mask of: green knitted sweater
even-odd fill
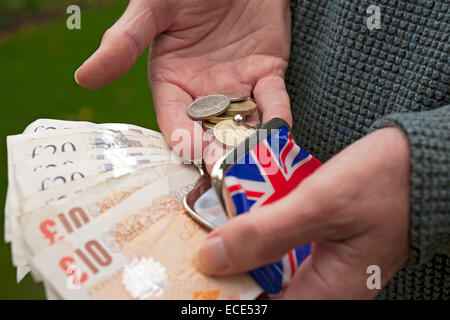
[[[312,0],[308,1],[292,0],[292,46],[286,81],[291,100],[294,120],[293,133],[298,143],[322,161],[326,161],[348,145],[372,131],[387,126],[396,126],[402,129],[408,138],[411,150],[411,197],[410,230],[412,250],[410,261],[394,276],[378,297],[392,299],[449,299],[450,295],[450,174],[450,105],[448,53],[449,49],[450,1],[410,0]],[[366,9],[371,5],[377,5],[381,10],[381,28],[369,30],[366,23],[369,16]]]

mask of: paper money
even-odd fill
[[[45,293],[47,300],[62,300],[62,299],[51,287],[48,283],[44,282],[43,285]]]
[[[151,155],[120,156],[112,158],[100,158],[77,161],[67,159],[62,161],[46,161],[30,166],[29,161],[16,165],[16,183],[19,194],[24,198],[28,197],[34,193],[47,190],[78,179],[83,179],[87,177],[109,171],[116,177],[138,170],[140,166],[145,166],[152,163],[156,163],[160,164],[169,163],[174,159],[171,152],[166,151],[155,150]]]
[[[253,299],[262,292],[247,275],[219,278],[207,277],[196,270],[194,258],[195,251],[206,234],[183,210],[179,201],[170,194],[167,182],[159,181],[149,187],[150,195],[140,205],[133,208],[128,207],[131,197],[112,209],[110,213],[100,220],[95,221],[83,230],[70,236],[36,255],[32,264],[49,282],[59,295],[66,299],[137,299],[141,298],[156,299],[193,299],[205,297],[220,299]],[[133,283],[124,282],[124,270],[144,260],[150,259],[160,265],[166,274],[164,283],[150,283],[147,290],[133,291]],[[153,286],[159,286],[160,291],[152,295],[138,294],[142,291],[151,294]],[[144,281],[149,275],[145,274],[136,274],[137,281]],[[155,270],[146,270],[150,274]]]
[[[26,127],[24,134],[36,133],[40,133],[44,132],[48,134],[48,133],[56,130],[59,132],[64,132],[60,130],[65,130],[79,128],[85,132],[86,128],[93,129],[97,129],[97,128],[113,130],[134,132],[145,136],[152,139],[160,141],[161,144],[168,146],[164,138],[161,133],[148,129],[134,125],[130,124],[114,123],[109,123],[97,124],[89,122],[81,121],[71,121],[52,119],[38,119]]]
[[[25,264],[29,254],[25,246],[17,219],[21,212],[20,201],[48,188],[53,187],[60,187],[61,183],[91,176],[107,170],[112,170],[107,176],[116,177],[134,171],[138,165],[144,167],[153,162],[163,162],[179,160],[174,153],[170,151],[161,134],[137,126],[121,124],[83,125],[77,125],[73,122],[38,120],[34,125],[27,127],[25,134],[7,137],[8,153],[8,173],[9,183],[7,205],[5,209],[5,240],[8,242],[13,240],[12,247],[13,265],[18,266]],[[63,159],[69,157],[72,161],[72,166],[53,166]],[[47,170],[35,170],[44,164]],[[46,177],[46,173],[52,171],[53,175]],[[86,159],[81,161],[74,163],[77,159]]]
[[[31,250],[32,254],[52,245],[78,230],[83,228],[99,217],[109,214],[111,209],[129,197],[133,196],[130,201],[139,203],[145,200],[149,192],[146,187],[156,180],[166,177],[173,190],[177,190],[175,186],[187,187],[182,183],[188,183],[188,186],[199,177],[198,171],[191,167],[180,167],[173,165],[169,165],[144,169],[138,173],[123,176],[118,179],[112,179],[88,189],[81,195],[74,196],[50,203],[30,212],[23,213],[19,219],[27,244]],[[183,196],[179,194],[178,200]]]
[[[129,131],[145,135],[148,139],[152,140],[163,149],[170,149],[160,133],[133,125],[123,124],[102,124],[98,125],[89,122],[73,121],[67,121],[51,119],[39,119],[28,125],[23,134],[9,137],[7,141],[8,155],[8,178],[9,182],[7,194],[7,200],[5,208],[5,241],[9,243],[12,239],[12,216],[18,209],[18,204],[19,200],[16,191],[14,178],[14,162],[12,158],[12,146],[36,138],[63,135],[74,131],[66,131],[72,129],[80,129],[76,132],[83,132],[98,128],[114,130]]]
[[[260,287],[247,275],[219,278],[205,276],[195,269],[195,252],[207,232],[186,214],[182,205],[183,198],[193,187],[200,175],[197,167],[186,163],[172,151],[160,133],[134,125],[109,123],[103,124],[45,119],[38,119],[27,127],[25,133],[7,137],[8,159],[8,187],[5,208],[5,241],[11,242],[12,260],[17,269],[18,283],[30,270],[35,281],[42,281],[47,299],[253,299],[261,293]]]
[[[145,168],[132,174],[125,175],[117,179],[108,179],[81,191],[59,199],[52,199],[44,203],[45,198],[39,198],[42,202],[36,205],[37,209],[30,211],[24,211],[19,218],[20,223],[25,242],[21,241],[24,247],[21,252],[20,269],[29,264],[32,255],[41,249],[52,245],[57,241],[76,231],[94,219],[106,213],[113,207],[137,191],[154,181],[164,176],[168,176],[171,183],[177,177],[179,172],[183,170],[186,181],[196,181],[199,172],[194,168],[172,164],[168,164]],[[38,273],[33,273],[35,280],[42,280]],[[49,189],[46,193],[51,196]]]
[[[8,143],[13,145],[11,153],[13,163],[20,161],[37,158],[42,156],[57,155],[67,153],[74,153],[89,152],[95,150],[110,150],[137,147],[148,148],[163,148],[166,146],[158,141],[142,135],[142,136],[132,133],[115,132],[108,130],[99,130],[88,132],[76,132],[81,129],[73,129],[77,131],[69,133],[70,129],[65,131],[68,134],[53,136],[49,136],[38,138],[34,138],[21,143],[22,137],[15,138],[14,137],[8,137]]]

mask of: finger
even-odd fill
[[[202,244],[198,252],[198,266],[201,271],[208,274],[226,275],[250,270],[260,266],[277,261],[287,252],[296,247],[309,243],[314,240],[321,239],[326,236],[329,228],[328,223],[316,206],[307,201],[311,195],[303,190],[298,191],[294,190],[287,196],[280,200],[229,220],[225,225],[211,233]]]
[[[355,249],[344,243],[330,243],[313,244],[311,256],[301,263],[289,285],[280,298],[283,299],[370,299],[375,297],[380,292],[377,288],[369,289],[368,284],[368,279],[371,274],[367,274],[367,268],[370,264],[371,259],[360,259],[361,257],[355,253]]]
[[[177,86],[166,82],[151,82],[151,89],[155,106],[158,124],[168,143],[179,155],[185,159],[190,160],[201,161],[203,150],[207,145],[209,141],[203,137],[204,133],[202,127],[201,122],[192,120],[187,114],[187,108],[193,101],[191,96],[186,92]]]
[[[131,0],[126,10],[119,20],[104,34],[100,46],[94,54],[87,60],[83,64],[75,73],[75,79],[79,85],[89,89],[95,89],[106,85],[116,80],[124,74],[133,66],[137,59],[148,46],[158,32],[158,26],[160,23],[157,18],[161,11],[161,5],[162,1],[151,1]],[[153,4],[153,8],[148,4]]]
[[[286,90],[284,79],[280,76],[271,75],[263,78],[258,81],[253,92],[257,105],[263,116],[263,124],[274,118],[280,118],[288,122],[289,125],[292,126],[292,117],[290,107],[290,103],[288,94]]]

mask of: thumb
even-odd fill
[[[286,89],[284,80],[281,76],[275,75],[270,75],[259,80],[255,86],[253,93],[259,109],[263,116],[262,122],[265,123],[276,117],[285,120],[292,127],[292,114],[291,114],[289,97]]]
[[[78,84],[88,89],[94,89],[102,87],[118,79],[124,74],[133,66],[137,59],[148,46],[156,35],[161,32],[162,22],[159,17],[166,17],[166,13],[162,14],[165,1],[157,0],[149,1],[131,0],[126,10],[119,20],[109,29],[105,33],[102,39],[100,46],[94,54],[87,60],[83,64],[75,73],[75,79]]]
[[[355,246],[347,243],[333,242],[315,242],[312,246],[312,255],[305,259],[296,271],[294,276],[286,290],[280,298],[283,299],[349,299],[372,299],[379,293],[379,289],[370,289],[368,282],[370,278],[367,271],[368,266],[373,262],[374,257],[363,257],[355,251]],[[383,271],[383,285],[387,282],[386,278]],[[367,248],[362,252],[371,252]]]
[[[269,205],[261,207],[246,214],[240,215],[230,220],[220,228],[209,234],[202,244],[197,254],[197,267],[206,274],[225,275],[247,271],[279,260],[284,254],[294,248],[324,237],[325,230],[321,212],[315,208],[312,201],[305,201],[309,194],[300,190],[301,186],[282,199]]]

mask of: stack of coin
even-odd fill
[[[242,141],[249,135],[254,132],[254,129],[240,125],[238,121],[234,121],[235,118],[245,121],[245,118],[253,113],[257,110],[256,104],[250,100],[248,94],[237,92],[226,92],[228,93],[213,94],[200,98],[195,101],[188,107],[187,112],[189,116],[194,120],[202,120],[202,125],[205,130],[214,130],[215,137],[224,144],[230,146],[235,146]]]

